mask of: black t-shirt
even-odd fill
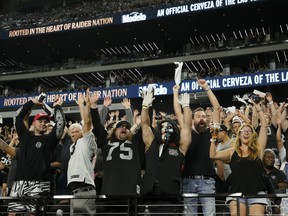
[[[49,135],[36,136],[31,132],[27,132],[22,138],[21,142],[21,146],[17,152],[16,156],[17,162],[16,180],[50,180],[50,155],[52,154],[53,148],[52,143],[57,142],[57,138]]]
[[[279,170],[274,167],[272,171],[271,172],[267,174],[271,179],[274,187],[276,190],[280,188],[279,187],[278,184],[281,183],[288,183],[285,173],[283,171]]]
[[[192,142],[185,156],[185,162],[183,174],[183,177],[187,177],[197,175],[214,176],[216,175],[213,163],[213,160],[210,159],[210,144],[211,134],[209,129],[208,129],[202,133],[199,134],[193,130],[192,135]]]

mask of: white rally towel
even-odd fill
[[[176,85],[179,85],[181,82],[181,74],[182,70],[183,62],[174,62],[174,63],[177,67],[175,70],[175,78],[174,78]]]

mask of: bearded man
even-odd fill
[[[192,132],[192,142],[185,156],[185,164],[183,172],[183,193],[188,193],[211,194],[215,193],[215,182],[214,178],[216,175],[212,160],[210,159],[209,154],[211,134],[204,109],[200,107],[195,109],[192,115],[194,126]],[[202,197],[198,199],[197,197],[188,197],[184,199],[185,209],[185,213],[190,216],[191,215],[198,215],[198,202],[200,201],[202,207],[203,215],[210,216],[215,215],[216,210],[215,205],[215,197]],[[213,122],[219,122],[220,118],[220,105],[217,99],[212,91],[209,87],[207,82],[203,79],[198,80],[198,85],[202,87],[206,92],[210,101],[210,102],[214,109],[213,114]]]

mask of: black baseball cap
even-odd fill
[[[220,131],[223,131],[228,132],[228,130],[226,126],[222,124],[221,126],[220,124]]]
[[[117,122],[115,126],[117,128],[119,128],[121,126],[125,126],[126,129],[130,130],[131,126],[130,122],[129,122],[125,120],[121,120]]]

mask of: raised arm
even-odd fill
[[[17,111],[18,113],[16,117],[16,119],[15,124],[16,128],[19,138],[19,139],[28,131],[29,125],[27,128],[26,123],[26,119],[27,117],[31,112],[32,107],[36,104],[37,105],[41,105],[41,103],[39,103],[37,99],[32,99],[26,103]]]
[[[254,101],[252,101],[253,105],[254,106],[260,120],[260,124],[261,124],[260,130],[258,135],[259,149],[259,158],[263,158],[263,154],[265,147],[266,149],[267,139],[267,123],[265,118],[264,113],[259,102],[257,105]]]
[[[101,122],[103,124],[105,123],[107,115],[109,111],[109,108],[112,103],[112,100],[110,96],[108,96],[104,98],[103,104],[102,108],[99,113]]]
[[[282,139],[282,124],[281,117],[281,113],[278,109],[277,114],[277,127],[276,136],[277,148],[279,152],[279,157],[280,163],[281,163],[285,162],[286,158],[286,152],[287,152],[284,147],[284,143]]]
[[[90,109],[90,92],[89,88],[88,88],[85,95],[80,95],[79,94],[78,99],[76,102],[78,105],[80,112],[81,118],[83,121],[83,134],[87,133],[88,132],[92,129],[92,119]]]
[[[133,116],[131,106],[130,99],[126,98],[124,98],[121,103],[124,107],[125,109],[126,120],[131,123],[132,126],[133,123]]]
[[[238,116],[247,124],[251,124],[251,120],[245,115],[246,114],[240,111],[241,110],[236,110]]]
[[[14,147],[18,145],[19,143],[19,139],[18,135],[16,131],[14,131],[14,133],[12,135],[12,139],[10,143],[9,142],[9,146]]]
[[[233,119],[236,115],[236,113],[234,112],[232,113],[231,111],[228,116],[223,120],[223,123],[229,131],[231,128],[231,123]]]
[[[250,120],[250,124],[252,124],[252,119],[250,115],[250,111],[252,111],[252,109],[250,108],[252,108],[251,104],[247,104],[244,110],[244,115]]]
[[[137,132],[140,127],[141,123],[141,116],[139,115],[138,114],[135,118],[135,120],[131,128],[130,127],[130,131],[134,134]]]
[[[182,111],[181,106],[178,101],[179,99],[179,92],[180,86],[178,85],[174,85],[173,88],[173,104],[174,112],[178,121],[178,122],[181,128],[182,126],[183,128],[183,115]]]
[[[182,125],[180,129],[180,151],[185,155],[188,149],[190,144],[191,144],[192,138],[191,128],[192,124],[192,116],[191,114],[192,112],[189,105],[190,105],[190,97],[188,93],[183,93],[185,94],[181,94],[181,100],[178,100],[178,103],[181,104],[183,110],[183,114]]]
[[[214,109],[213,114],[213,122],[220,122],[220,114],[221,108],[219,103],[218,100],[213,92],[209,86],[205,79],[200,79],[197,81],[199,86],[206,91],[208,97],[210,102]]]
[[[4,151],[8,154],[14,157],[16,156],[16,149],[13,147],[8,145],[4,140],[0,138],[0,149]]]
[[[254,129],[255,129],[259,127],[259,119],[256,108],[254,107],[256,106],[252,106],[252,125]]]
[[[54,120],[55,124],[53,128],[53,130],[51,134],[53,136],[55,130],[56,139],[58,140],[58,142],[54,142],[55,144],[58,143],[62,136],[64,132],[64,130],[66,123],[65,115],[62,108],[63,100],[59,95],[57,95],[54,100],[53,104],[54,110]]]
[[[153,96],[153,88],[149,86],[147,90],[143,92],[143,99],[142,104],[141,119],[142,137],[143,141],[145,145],[145,150],[146,152],[149,148],[154,138],[154,135],[152,130],[150,126],[149,109],[152,105],[153,100],[155,99]]]
[[[288,118],[287,120],[288,115],[287,117],[288,111],[288,103],[283,103],[283,111],[281,117],[282,125],[282,129],[284,133],[285,133],[288,127]]]
[[[272,124],[276,129],[277,125],[277,111],[274,104],[272,94],[269,92],[267,92],[265,97],[268,102],[268,108],[270,109],[271,113],[271,122]]]
[[[92,118],[92,123],[93,127],[92,131],[95,136],[97,139],[97,144],[101,149],[106,141],[107,136],[107,132],[104,127],[105,126],[101,123],[100,116],[98,111],[98,107],[97,103],[99,99],[99,96],[97,92],[95,92],[91,95],[90,100],[90,110]]]

